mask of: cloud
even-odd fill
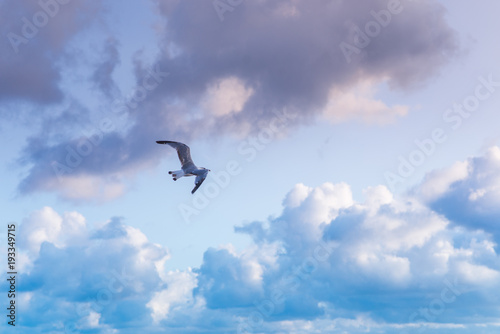
[[[105,134],[98,128],[91,128],[90,131],[81,132],[79,137],[66,142],[52,144],[45,138],[32,137],[28,141],[28,145],[24,150],[24,157],[20,159],[21,163],[29,168],[29,175],[17,186],[20,193],[24,194],[36,191],[55,191],[64,199],[78,201],[109,201],[124,193],[125,189],[124,180],[137,171],[158,162],[162,154],[156,152],[155,159],[149,158],[154,151],[143,151],[137,142],[126,140],[119,133]],[[141,139],[143,147],[152,146],[154,137]],[[107,128],[116,124],[108,119],[104,119]],[[102,155],[107,150],[110,154]],[[143,155],[144,159],[138,157]],[[123,165],[128,167],[123,169]]]
[[[13,2],[1,2],[0,7],[0,19],[2,23],[0,45],[0,71],[2,75],[0,79],[0,102],[26,101],[45,105],[63,101],[64,93],[60,86],[61,78],[61,66],[68,56],[65,50],[66,45],[76,35],[87,28],[90,23],[96,18],[100,4],[79,0],[75,0],[62,4],[57,1],[35,1],[22,0]]]
[[[233,112],[237,113],[243,110],[244,105],[253,93],[253,89],[247,89],[241,81],[236,76],[222,79],[218,82],[213,84],[207,89],[205,102],[202,104],[216,116],[224,116]]]
[[[295,107],[303,117],[309,117],[327,110],[330,117],[342,120],[357,116],[349,114],[355,109],[347,101],[364,83],[369,82],[373,85],[387,81],[391,86],[400,88],[419,83],[444,64],[457,49],[455,32],[444,22],[444,9],[435,1],[412,2],[402,1],[401,13],[394,15],[383,31],[364,48],[355,62],[348,64],[339,46],[343,42],[353,43],[351,31],[353,26],[363,26],[374,19],[372,11],[387,11],[387,1],[342,1],[327,4],[319,1],[287,1],[273,2],[265,1],[245,3],[226,13],[227,18],[221,23],[214,11],[212,3],[200,4],[195,1],[181,1],[159,4],[160,13],[166,18],[166,48],[171,51],[161,55],[158,62],[172,73],[172,81],[161,87],[165,103],[170,97],[189,96],[195,101],[203,97],[209,87],[230,76],[245,83],[247,88],[253,92],[242,109],[228,125],[246,123],[253,124],[256,118],[269,120],[273,108]],[[377,122],[377,116],[386,117],[386,113],[395,112],[401,114],[405,111],[404,107],[393,107],[391,111],[387,106],[371,100],[368,96],[361,114],[363,119]],[[345,101],[340,104],[348,109],[327,107],[338,99],[340,94]],[[433,20],[432,29],[422,23],[424,18]],[[363,96],[369,95],[365,87]],[[224,131],[231,132],[229,125]]]
[[[93,124],[84,124],[101,131],[101,120],[113,125],[102,131],[103,140],[84,161],[65,175],[66,179],[99,178],[106,184],[112,179],[121,184],[141,170],[158,164],[160,160],[152,142],[161,136],[191,142],[209,137],[232,136],[241,137],[260,131],[259,127],[274,118],[276,110],[286,110],[297,115],[285,125],[285,131],[310,122],[320,115],[335,122],[358,120],[371,123],[387,123],[408,112],[408,107],[396,103],[390,106],[376,98],[375,89],[379,84],[388,84],[391,89],[406,89],[417,86],[436,74],[458,51],[456,32],[446,23],[444,8],[436,1],[401,2],[401,11],[391,16],[390,20],[349,63],[340,47],[342,43],[355,43],[353,31],[377,19],[372,14],[387,11],[387,1],[346,1],[330,2],[295,0],[245,2],[225,14],[226,18],[221,22],[212,2],[187,1],[156,2],[155,10],[163,21],[163,28],[158,31],[160,52],[152,64],[144,63],[138,55],[134,60],[135,90],[126,99],[105,102],[101,109],[109,111]],[[51,191],[67,198],[70,181],[56,184],[57,175],[53,171],[54,162],[64,163],[68,145],[73,147],[86,139],[77,130],[72,138],[63,138],[54,143],[36,146],[23,152],[23,159],[32,166],[18,188],[20,192]],[[114,86],[110,75],[119,56],[116,45],[108,45],[101,60],[92,71],[94,78],[105,94],[110,94]],[[86,192],[75,196],[71,200],[88,200],[91,196]],[[94,188],[94,197],[102,197],[101,190]],[[40,135],[34,135],[32,141],[43,141]],[[58,78],[47,81],[57,83]]]
[[[23,318],[15,326],[20,333],[46,332],[87,333],[111,334],[117,332],[135,334],[139,328],[146,333],[165,331],[184,333],[199,333],[212,326],[216,332],[225,327],[227,331],[234,328],[233,318],[220,312],[207,310],[205,299],[192,293],[198,284],[197,275],[192,269],[167,271],[164,266],[170,257],[168,249],[152,242],[138,229],[124,223],[121,218],[113,218],[98,226],[90,227],[79,212],[67,212],[60,214],[48,206],[31,213],[19,226],[18,279],[19,283],[16,295],[16,304]],[[7,289],[7,281],[0,283],[1,289]],[[4,322],[0,327],[7,326]]]
[[[426,201],[431,201],[441,197],[448,191],[451,185],[464,179],[467,178],[469,171],[469,165],[467,161],[457,162],[450,167],[442,170],[433,171],[426,175],[424,182],[419,187],[420,194]]]
[[[253,259],[249,259],[245,254],[241,255],[237,255],[231,248],[224,248],[220,249],[209,249],[204,253],[203,264],[198,271],[198,275],[199,286],[193,293],[202,295],[206,301],[208,307],[212,308],[227,307],[247,307],[251,305],[256,296],[261,295],[262,273],[262,265],[257,261]]]
[[[409,332],[416,332],[424,327],[446,332],[446,328],[462,328],[473,333],[476,320],[488,328],[495,322],[497,292],[500,282],[500,263],[493,231],[470,224],[465,230],[459,221],[435,211],[427,202],[429,194],[437,203],[444,198],[449,199],[448,206],[455,208],[463,203],[452,201],[466,198],[471,202],[469,216],[477,218],[484,214],[484,203],[478,202],[481,197],[470,199],[468,193],[476,193],[469,180],[481,179],[495,192],[494,180],[500,175],[497,164],[499,148],[493,147],[484,156],[469,159],[466,165],[469,174],[464,178],[462,171],[464,164],[458,163],[451,167],[453,177],[444,171],[432,172],[418,190],[406,196],[395,198],[384,185],[365,189],[365,202],[354,202],[348,185],[327,183],[314,189],[298,183],[284,199],[282,214],[265,222],[252,222],[235,228],[236,232],[249,234],[258,249],[251,257],[261,269],[261,284],[259,290],[245,284],[239,268],[250,258],[242,256],[246,251],[230,255],[227,251],[207,251],[199,276],[199,293],[209,301],[206,308],[233,311],[245,308],[239,327],[240,332],[274,332],[292,328],[298,333],[304,333],[312,330],[338,332],[345,330],[352,332],[374,329],[396,333],[403,328]],[[473,305],[481,309],[474,319],[464,314],[462,310]],[[257,258],[260,250],[274,260],[265,264]],[[499,197],[484,195],[491,210],[495,208],[489,201]],[[439,312],[432,308],[439,302],[447,312]],[[496,212],[488,222],[493,225],[499,216]],[[427,309],[430,313],[426,318],[419,310]],[[462,196],[449,196],[454,193],[465,192]],[[240,290],[235,291],[236,282],[240,282]],[[437,187],[429,188],[431,180]],[[253,294],[253,302],[246,294]],[[235,304],[236,299],[244,304]],[[346,319],[359,319],[351,322]]]
[[[336,89],[331,90],[329,96],[329,100],[323,111],[326,118],[330,119],[333,123],[338,123],[350,120],[360,120],[369,123],[387,123],[393,121],[395,117],[400,117],[408,114],[409,106],[397,105],[390,107],[386,105],[383,101],[374,99],[374,89],[370,83],[359,83],[355,88],[349,87],[346,92]]]
[[[61,196],[69,200],[84,200],[97,202],[108,201],[117,197],[124,193],[124,185],[116,179],[110,178],[106,180],[90,175],[79,175],[74,177],[62,176],[58,179],[51,178],[47,179],[47,182],[43,185],[44,189],[49,191],[61,189]]]
[[[169,278],[177,273],[163,273],[163,266],[170,256],[166,248],[150,242],[145,235],[136,228],[126,225],[119,218],[113,218],[102,226],[92,229],[88,227],[84,217],[76,212],[67,212],[61,215],[48,206],[32,213],[20,226],[20,249],[27,254],[29,263],[25,263],[19,279],[22,283],[20,287],[22,295],[29,296],[24,305],[22,326],[35,327],[41,330],[85,330],[96,329],[99,334],[121,326],[145,326],[149,323],[150,315],[147,305],[154,297],[154,293],[175,285],[175,281]]]
[[[481,229],[494,235],[497,243],[500,243],[500,226],[497,222],[500,215],[500,150],[499,146],[493,146],[482,156],[470,158],[464,161],[455,163],[452,167],[431,173],[425,179],[419,190],[431,208],[445,216],[456,224],[472,229]]]
[[[418,188],[406,195],[395,196],[384,186],[366,187],[363,201],[355,201],[349,185],[326,183],[314,188],[299,183],[284,197],[282,213],[265,221],[253,221],[234,228],[236,232],[250,235],[253,243],[238,252],[231,244],[205,250],[200,268],[166,271],[165,264],[170,255],[165,247],[151,243],[141,231],[123,223],[123,219],[113,218],[101,226],[90,228],[82,215],[76,212],[58,213],[48,206],[32,213],[20,225],[22,273],[20,279],[24,283],[19,299],[25,310],[23,324],[48,331],[71,325],[83,332],[105,333],[119,330],[130,334],[139,327],[146,333],[167,330],[181,333],[226,332],[252,333],[297,332],[361,333],[368,331],[417,333],[423,330],[444,334],[459,328],[466,333],[475,333],[478,327],[493,331],[498,313],[500,266],[494,223],[498,218],[495,183],[498,177],[499,148],[493,147],[482,156],[474,157],[450,167],[452,178],[445,170],[431,172]],[[466,203],[466,218],[478,217],[469,223],[452,215],[447,211],[436,211],[433,207],[444,200],[453,209]],[[470,194],[487,187],[482,196],[471,198]],[[481,228],[477,220],[492,228]],[[469,315],[471,307],[476,310],[474,316]],[[428,187],[431,180],[437,187]],[[485,217],[492,217],[488,225]]]
[[[85,218],[77,212],[66,212],[63,216],[59,215],[56,211],[49,207],[45,207],[40,210],[33,212],[23,223],[23,227],[20,234],[21,247],[28,250],[30,254],[36,257],[40,250],[41,246],[44,242],[48,242],[60,247],[64,247],[70,244],[80,243],[82,239],[86,237],[86,225]]]
[[[498,284],[500,277],[500,271],[494,270],[482,265],[476,265],[464,262],[459,264],[457,270],[462,274],[464,278],[467,282],[475,284],[492,285]]]
[[[116,95],[118,88],[114,81],[112,76],[113,72],[120,61],[120,56],[118,48],[119,44],[117,40],[110,37],[106,42],[103,52],[101,62],[95,68],[93,73],[92,78],[96,85],[102,92],[106,97],[110,98]]]
[[[154,323],[159,323],[160,321],[168,318],[170,312],[174,310],[177,307],[186,305],[190,305],[194,303],[193,290],[197,285],[196,275],[190,270],[185,272],[177,271],[167,273],[163,279],[167,285],[167,289],[156,292],[152,299],[147,305],[152,311],[151,317],[152,316]]]

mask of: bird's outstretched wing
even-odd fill
[[[192,191],[191,193],[194,194],[198,188],[199,188],[206,178],[208,173],[209,172],[206,172],[202,174],[197,176],[195,182],[195,186]]]
[[[180,161],[183,169],[196,168],[196,167],[193,162],[190,153],[190,148],[186,145],[182,143],[173,141],[155,141],[159,144],[167,144],[172,147],[176,149]]]

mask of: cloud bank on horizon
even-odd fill
[[[111,25],[106,20],[106,5],[99,2],[48,0],[39,4],[24,0],[1,4],[2,32],[10,37],[1,40],[0,80],[0,102],[8,105],[21,101],[25,104],[22,114],[32,122],[59,124],[58,128],[43,126],[29,138],[19,161],[28,171],[17,189],[23,194],[41,191],[55,192],[63,198],[77,201],[110,200],[126,192],[125,180],[140,171],[158,164],[160,158],[150,142],[155,138],[169,137],[184,141],[230,135],[242,137],[259,130],[259,125],[273,119],[275,110],[294,110],[299,117],[287,125],[290,129],[321,116],[335,123],[355,120],[373,123],[386,123],[408,113],[409,105],[388,105],[374,96],[381,84],[403,90],[418,86],[437,73],[459,50],[456,32],[446,23],[443,7],[436,1],[333,1],[326,3],[319,1],[244,1],[231,11],[225,10],[222,23],[212,1],[175,0],[156,2],[154,9],[161,22],[156,29],[158,53],[153,62],[146,62],[138,52],[134,57],[135,87],[129,95],[121,91],[113,73],[121,61],[120,40],[102,33],[92,45],[103,45],[97,55],[86,50],[76,40],[90,39],[88,31],[99,25]],[[78,82],[80,90],[88,89],[101,100],[96,108],[85,103],[70,87]],[[71,71],[76,65],[92,74],[76,74]],[[6,111],[7,118],[21,117]],[[46,22],[37,14],[48,13]]]
[[[403,197],[395,198],[385,186],[366,188],[364,202],[354,202],[349,185],[327,183],[314,188],[299,183],[284,197],[282,214],[266,221],[250,222],[235,228],[237,232],[249,235],[254,241],[240,253],[230,245],[206,249],[201,267],[181,271],[166,271],[163,266],[170,257],[168,249],[150,242],[146,235],[115,217],[96,229],[89,229],[83,216],[76,212],[59,213],[48,207],[34,212],[23,221],[21,233],[24,288],[19,298],[23,311],[20,333],[38,331],[61,331],[87,333],[133,333],[139,328],[147,333],[166,330],[178,333],[250,333],[273,332],[306,333],[363,333],[371,330],[389,333],[490,333],[498,328],[500,267],[498,226],[485,223],[484,216],[491,221],[499,220],[500,148],[495,146],[484,154],[453,165],[447,170],[431,172],[419,186]],[[461,207],[468,215],[456,216],[456,207]],[[52,270],[46,270],[54,263],[61,264]]]

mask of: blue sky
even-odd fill
[[[500,89],[497,1],[451,2],[432,0],[321,1],[289,0],[257,1],[103,1],[23,0],[0,3],[0,113],[2,196],[4,225],[0,237],[6,241],[7,224],[15,223],[18,230],[18,317],[15,330],[2,321],[1,332],[36,333],[498,333],[500,325],[500,137],[498,132]],[[195,163],[213,170],[201,188],[192,196],[193,177],[173,182],[167,172],[180,166],[175,151],[154,141],[175,140],[189,144]],[[0,299],[6,305],[6,293]]]

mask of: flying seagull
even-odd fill
[[[173,141],[156,141],[156,143],[161,144],[167,144],[176,149],[179,159],[181,163],[181,170],[167,172],[172,175],[174,181],[184,176],[192,176],[196,175],[195,184],[195,188],[191,191],[192,195],[201,185],[206,178],[210,170],[203,167],[197,167],[193,162],[190,153],[190,148],[186,145],[182,143]]]

